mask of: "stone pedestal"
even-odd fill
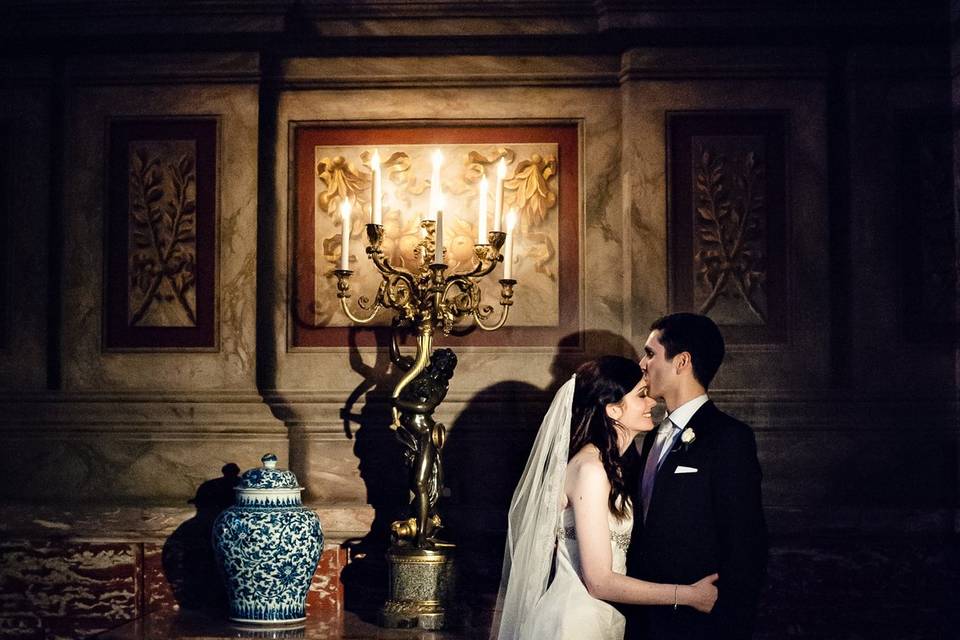
[[[380,613],[380,625],[389,628],[416,628],[436,630],[445,628],[455,584],[454,544],[438,544],[432,549],[417,549],[406,545],[396,544],[387,553],[390,586],[389,596]]]

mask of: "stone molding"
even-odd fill
[[[297,427],[302,435],[325,440],[331,435],[343,434],[341,411],[344,407],[344,393],[333,391],[316,393],[299,391],[258,394],[242,393],[127,393],[105,392],[81,393],[0,393],[0,433],[46,434],[93,433],[133,434],[153,439],[161,435],[224,436],[233,433],[249,435],[286,433],[285,427]],[[905,423],[924,415],[922,429],[960,433],[956,418],[960,411],[960,403],[952,399],[911,398],[909,402],[869,396],[843,397],[841,393],[813,389],[809,391],[716,390],[710,394],[718,405],[760,431],[897,431]],[[512,431],[518,426],[502,419],[507,414],[528,415],[542,409],[549,400],[546,395],[532,394],[507,398],[477,397],[477,393],[450,390],[437,417],[453,425],[469,405],[471,415],[494,415],[498,420],[483,425],[482,430]],[[389,398],[358,400],[350,409],[355,414],[369,407],[375,416],[388,411]],[[465,420],[459,423],[471,431],[481,427]]]
[[[196,515],[196,510],[191,507],[167,506],[160,505],[140,506],[126,504],[92,505],[24,504],[0,502],[0,536],[6,539],[29,539],[34,540],[53,539],[72,542],[159,542],[169,538],[179,526]],[[324,532],[326,549],[347,539],[364,535],[368,532],[373,521],[373,509],[365,504],[343,505],[307,504],[305,506],[314,510],[320,518]]]
[[[289,90],[362,88],[467,87],[576,87],[603,87],[616,86],[618,82],[618,64],[616,56],[557,56],[553,57],[521,56],[454,55],[437,58],[409,57],[367,57],[293,58],[283,62],[280,73],[282,87]]]
[[[828,60],[825,50],[808,47],[739,47],[735,49],[696,48],[641,48],[631,49],[622,55],[619,79],[621,83],[644,80],[749,79],[825,79],[828,71]]]
[[[706,3],[690,0],[672,2],[619,0],[416,0],[362,0],[346,3],[329,0],[284,1],[250,0],[201,0],[173,5],[137,1],[95,0],[89,2],[49,0],[20,1],[12,8],[6,33],[19,34],[28,29],[51,36],[105,34],[166,34],[170,33],[256,35],[291,33],[321,37],[352,37],[505,36],[575,34],[587,35],[627,32],[729,30],[806,30],[906,29],[919,30],[941,19],[946,25],[950,16],[946,10],[903,2],[878,7],[839,2],[821,6],[803,2],[761,4],[731,0]]]
[[[257,84],[260,80],[260,56],[252,51],[220,54],[165,54],[76,56],[68,58],[65,67],[65,77],[76,86],[117,86],[155,84],[159,85],[210,84]]]
[[[5,502],[0,504],[0,536],[6,539],[55,540],[67,542],[159,542],[165,540],[183,523],[196,515],[196,510],[186,507],[115,505],[29,505]],[[918,535],[960,531],[960,509],[796,506],[769,506],[765,507],[770,533],[775,536],[808,535],[826,535],[855,531],[860,535]],[[337,504],[306,503],[318,514],[323,527],[327,549],[368,534],[375,512],[368,504]],[[462,523],[470,523],[476,530],[496,534],[505,533],[506,514],[502,510],[490,508],[465,508],[452,505],[444,510]]]

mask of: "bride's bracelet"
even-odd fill
[[[674,602],[673,609],[676,611],[678,608],[678,584],[675,584],[674,593]]]

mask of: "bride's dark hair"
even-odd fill
[[[608,502],[610,511],[620,520],[625,516],[628,508],[630,492],[628,488],[635,475],[635,464],[631,464],[634,447],[629,447],[625,455],[621,456],[619,452],[617,431],[613,421],[606,415],[606,405],[619,403],[635,387],[642,377],[642,370],[636,361],[618,356],[604,356],[584,363],[577,369],[572,411],[569,453],[568,461],[586,444],[593,444],[597,449],[611,486]]]

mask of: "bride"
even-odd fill
[[[606,601],[631,604],[687,606],[710,613],[717,598],[716,573],[690,585],[660,584],[625,577],[625,556],[632,528],[632,508],[629,492],[635,467],[626,460],[636,434],[654,429],[651,413],[656,401],[650,397],[637,362],[617,356],[605,356],[581,365],[572,379],[559,389],[543,421],[510,506],[503,572],[491,637],[500,640],[554,638],[621,640],[624,632],[624,617]]]

